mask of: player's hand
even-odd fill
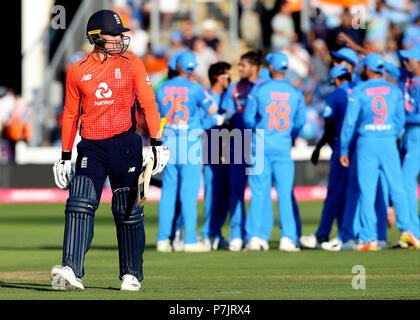
[[[315,166],[318,162],[320,153],[320,149],[316,148],[315,149],[312,154],[311,159],[311,161]]]
[[[170,157],[170,152],[168,146],[162,145],[160,146],[153,146],[151,147],[153,152],[154,162],[153,170],[152,171],[152,175],[154,175],[162,172],[164,168],[168,162]]]
[[[67,190],[74,175],[74,172],[72,168],[71,161],[72,160],[58,160],[54,163],[53,167],[53,171],[55,183],[59,188],[63,190]]]
[[[344,155],[346,156],[341,156],[339,160],[340,160],[341,165],[344,167],[349,167],[350,163],[348,155]]]

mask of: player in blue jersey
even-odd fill
[[[380,55],[372,53],[367,56],[365,62],[366,75],[368,80],[357,86],[353,89],[346,112],[340,137],[341,151],[340,163],[347,168],[350,163],[348,154],[351,142],[355,133],[357,134],[356,149],[357,175],[360,192],[360,219],[361,223],[360,238],[363,242],[357,249],[361,251],[379,249],[378,242],[377,219],[375,211],[375,199],[380,170],[382,170],[389,188],[389,193],[397,215],[397,226],[404,237],[414,238],[411,224],[409,220],[407,202],[402,182],[402,175],[397,146],[397,137],[403,128],[405,118],[403,110],[404,106],[401,92],[397,87],[382,79],[385,61]]]
[[[409,50],[401,50],[400,53],[403,58],[403,63],[407,72],[411,75],[404,88],[404,101],[406,118],[405,131],[402,140],[401,148],[402,170],[404,188],[407,194],[408,204],[408,209],[410,220],[414,227],[413,234],[417,239],[420,239],[418,201],[416,195],[418,185],[417,181],[420,170],[420,46],[416,46]],[[416,244],[415,240],[404,237],[401,240],[411,245]]]
[[[256,52],[250,51],[241,56],[239,61],[238,68],[240,75],[240,81],[231,84],[224,95],[221,104],[221,110],[227,114],[226,118],[228,125],[234,138],[230,140],[230,146],[229,159],[226,159],[229,164],[229,179],[236,183],[230,183],[229,200],[230,221],[229,250],[234,251],[239,251],[243,249],[245,237],[245,213],[244,194],[247,181],[246,172],[247,165],[245,157],[246,149],[250,148],[245,142],[243,112],[245,108],[247,98],[249,93],[254,86],[262,83],[258,76],[259,67],[261,64],[261,57]],[[267,194],[266,202],[271,211],[271,196]],[[235,133],[239,133],[241,139],[235,139]]]
[[[253,88],[248,98],[243,118],[246,127],[254,129],[253,134],[253,156],[261,158],[264,164],[262,171],[257,174],[251,170],[248,178],[252,196],[247,217],[253,227],[247,230],[247,238],[259,237],[266,241],[268,241],[260,231],[267,223],[266,216],[264,212],[266,195],[270,192],[273,178],[278,197],[279,220],[281,233],[279,249],[286,251],[300,251],[298,244],[298,229],[294,213],[292,197],[294,178],[294,163],[291,157],[291,151],[293,135],[301,129],[306,122],[304,98],[300,91],[284,80],[284,76],[288,66],[288,59],[286,55],[280,52],[267,54],[271,76],[271,80]],[[261,145],[265,146],[262,153],[256,152],[255,149]]]
[[[173,227],[172,232],[170,238],[171,245],[173,251],[184,251],[184,244],[182,231],[183,225],[183,218],[182,220],[179,192],[179,182],[178,184],[178,192],[176,204],[175,216],[173,222]],[[168,72],[167,77],[161,84],[168,80],[178,76],[178,64],[177,62],[179,57],[184,51],[179,51],[173,55],[168,61]],[[156,90],[160,87],[158,87],[154,90]]]
[[[182,236],[183,221],[181,213],[180,199],[179,192],[180,188],[178,182],[178,192],[175,215],[173,222],[173,229],[170,238],[171,245],[173,251],[183,251],[184,247],[183,234]],[[210,195],[206,197],[204,208],[205,210],[205,217],[204,230],[202,229],[203,240],[206,245],[211,246],[216,249],[220,247],[226,247],[225,240],[220,236],[211,237],[211,243],[205,228],[208,224],[207,221],[210,219],[206,213],[206,209],[212,206],[212,196]],[[209,115],[205,110],[200,109],[200,115],[204,129],[210,128],[219,125],[223,124],[224,117],[218,113],[215,115]],[[168,73],[167,80],[173,78],[178,75],[177,61],[180,55],[184,52],[180,51],[169,59],[168,64]],[[221,222],[222,226],[224,221],[223,214],[217,214],[217,222],[213,220],[211,224],[212,228],[212,234],[221,234],[221,231],[217,232],[220,228],[215,227]],[[204,174],[205,186],[205,194],[213,194],[212,189],[208,190],[209,185],[211,189],[211,183],[206,183],[212,176],[209,177],[209,173],[205,166]],[[221,80],[226,87],[225,90],[229,83],[228,79],[225,77],[220,77]],[[228,190],[223,198],[228,199]],[[214,99],[216,104],[219,105],[219,99]],[[205,158],[206,148],[203,149],[203,156]],[[224,183],[223,185],[224,189],[229,184]],[[224,181],[226,181],[228,177],[223,177]],[[216,97],[210,94],[211,99]],[[216,191],[217,196],[222,195]],[[226,165],[222,170],[227,170]],[[227,66],[225,62],[222,66]],[[165,246],[164,249],[168,249]],[[228,202],[227,200],[223,202]]]
[[[226,174],[228,167],[219,163],[211,163],[207,160],[204,164],[204,191],[205,195],[204,212],[205,220],[201,230],[203,238],[203,242],[214,250],[227,248],[227,243],[221,234],[221,229],[227,214],[229,201],[228,192],[228,175]],[[226,90],[230,82],[230,75],[227,73],[231,66],[225,62],[219,62],[210,67],[209,72],[210,82],[212,85],[212,90],[207,90],[210,96],[219,107],[222,94],[219,94],[220,89]],[[179,192],[178,186],[178,195],[176,205],[176,210],[173,225],[173,230],[170,239],[173,251],[184,251],[184,242],[182,238],[182,233],[183,221],[180,209]],[[205,111],[201,109],[200,116],[202,120],[203,127],[207,133],[206,137],[210,137],[210,127],[218,128],[223,123],[224,117],[220,114],[210,115]],[[168,80],[178,75],[177,66],[177,58],[184,52],[180,51],[168,60]],[[203,159],[208,159],[210,151],[207,141],[203,143]]]
[[[385,61],[384,70],[384,76],[383,78],[387,81],[397,86],[398,86],[402,91],[404,87],[404,83],[401,79],[402,74],[400,70],[397,66],[392,63]],[[388,227],[392,227],[395,223],[395,212],[393,208],[391,203],[390,202],[387,211],[387,225]],[[400,247],[400,243],[403,246],[408,247],[408,245],[400,241],[399,240],[399,244],[396,245]],[[388,199],[389,201],[389,192],[385,191],[384,189],[384,194]]]
[[[345,206],[346,192],[348,185],[348,176],[349,170],[341,165],[339,161],[340,153],[340,144],[339,137],[344,116],[347,106],[348,96],[351,92],[351,74],[345,65],[338,64],[330,70],[330,78],[336,88],[327,96],[326,107],[323,113],[325,120],[325,128],[323,136],[317,144],[311,158],[312,163],[317,164],[321,148],[327,143],[332,147],[332,154],[330,162],[330,171],[329,175],[327,196],[325,200],[318,229],[314,235],[306,236],[302,236],[300,240],[303,246],[310,248],[319,247],[323,242],[328,241],[334,219],[337,219],[337,225],[341,226],[343,214]]]
[[[156,94],[160,114],[168,120],[163,133],[165,137],[165,143],[172,151],[169,166],[162,173],[162,194],[159,206],[159,227],[157,247],[158,251],[168,252],[172,251],[170,239],[175,212],[178,191],[179,187],[180,209],[184,224],[185,235],[184,240],[184,252],[203,252],[211,249],[202,242],[198,241],[196,230],[197,224],[197,199],[200,185],[201,171],[201,145],[200,136],[203,131],[202,119],[201,115],[206,112],[213,115],[217,112],[218,107],[199,84],[191,81],[192,73],[197,66],[195,55],[189,51],[185,51],[177,58],[178,75],[165,83],[160,87]]]
[[[245,237],[246,244],[245,249],[254,251],[265,250],[269,249],[268,241],[263,239],[269,239],[271,234],[272,229],[274,224],[274,218],[272,210],[272,205],[270,199],[267,199],[266,207],[264,211],[264,215],[263,219],[265,222],[263,228],[258,228],[259,222],[257,221],[253,221],[250,219],[246,219],[245,225],[246,233],[247,235],[254,234],[259,234],[260,236]],[[301,223],[299,209],[294,193],[292,193],[292,198],[294,214],[297,226],[298,239],[301,237]],[[259,85],[267,81],[271,80],[270,70],[269,70],[268,66],[258,71]],[[293,134],[293,144],[299,133],[297,130]],[[271,197],[271,193],[269,190],[267,193],[268,197]],[[256,231],[251,230],[254,227],[260,230]]]
[[[341,222],[338,223],[338,236],[328,241],[328,237],[332,222],[334,215],[326,213],[322,214],[322,218],[317,233],[318,237],[315,234],[301,238],[301,242],[305,247],[312,248],[320,247],[325,250],[331,251],[350,250],[355,249],[356,244],[360,227],[359,216],[359,198],[360,192],[357,180],[357,162],[351,159],[356,159],[354,140],[352,141],[349,155],[351,165],[348,169],[347,178],[347,186],[344,191],[345,197],[343,213],[339,213]],[[386,219],[387,214],[388,196],[387,185],[383,176],[382,171],[380,171],[380,179],[378,184],[375,204],[375,208],[377,213],[378,243],[381,248],[387,248],[386,237],[387,228]],[[357,55],[351,50],[347,48],[339,49],[337,54],[343,56],[343,61],[334,59],[334,66],[354,66],[357,60]],[[356,85],[354,74],[352,74],[349,91]],[[319,150],[316,149],[311,159],[313,162],[317,160],[319,155]],[[343,171],[342,165],[337,166],[332,165],[331,170]],[[359,83],[366,78],[363,71],[361,75],[356,77]],[[364,68],[364,57],[359,60],[360,65]],[[340,128],[345,114],[341,113]],[[338,146],[341,140],[337,138]],[[337,208],[333,204],[331,208]],[[354,69],[350,67],[349,71]],[[340,136],[340,132],[338,132],[338,137]],[[337,204],[341,204],[339,200]],[[340,153],[337,153],[338,158]],[[346,58],[348,61],[344,62]]]
[[[228,244],[222,235],[221,230],[229,210],[229,166],[223,163],[222,158],[222,153],[223,141],[219,136],[211,133],[219,133],[218,129],[223,129],[217,125],[221,122],[216,120],[216,125],[206,131],[206,133],[203,137],[203,161],[204,167],[203,171],[204,181],[204,223],[201,230],[203,241],[214,250],[228,248]],[[211,88],[207,91],[219,108],[223,97],[230,84],[230,77],[229,70],[232,66],[225,62],[217,62],[209,67],[208,74]]]

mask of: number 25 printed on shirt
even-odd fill
[[[168,112],[165,117],[169,123],[184,124],[188,122],[189,117],[189,113],[188,109],[185,105],[185,103],[189,101],[187,96],[180,96],[166,95],[163,101],[163,103],[166,107],[170,102],[170,108]],[[182,118],[180,118],[179,114],[175,114],[180,111],[182,111]]]

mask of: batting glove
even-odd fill
[[[151,137],[151,146],[143,148],[143,152],[145,152],[143,156],[143,166],[148,162],[151,157],[154,161],[152,172],[152,176],[156,174],[161,173],[168,162],[170,157],[170,152],[168,146],[161,145],[161,140],[156,139]]]
[[[53,171],[55,182],[55,183],[59,188],[63,190],[67,190],[69,188],[72,177],[73,178],[74,174],[74,170],[72,169],[71,160],[58,160],[54,163],[53,167]]]
[[[154,175],[162,172],[164,168],[168,162],[170,157],[170,152],[168,146],[153,146],[152,148],[154,156],[155,161],[154,162],[154,166],[152,171],[152,175]]]

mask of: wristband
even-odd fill
[[[162,140],[158,138],[150,138],[150,142],[151,146],[161,146],[162,144]]]
[[[62,160],[71,160],[71,156],[72,152],[70,151],[62,151],[61,161]]]

